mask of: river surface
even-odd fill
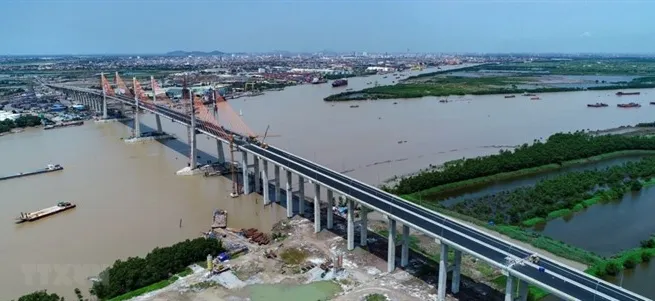
[[[283,208],[274,205],[264,208],[259,196],[229,198],[230,182],[222,178],[178,177],[173,173],[187,164],[187,146],[176,141],[127,146],[120,138],[130,136],[130,130],[122,124],[88,124],[83,126],[45,131],[37,129],[0,137],[0,175],[38,169],[49,163],[63,164],[65,171],[0,182],[3,205],[0,216],[4,226],[0,227],[0,277],[0,299],[10,299],[44,287],[72,299],[75,286],[87,291],[89,278],[118,258],[144,255],[156,246],[170,245],[186,238],[193,238],[210,226],[212,210],[219,208],[229,210],[229,227],[255,227],[266,230],[276,221],[285,217]],[[499,146],[522,144],[557,132],[581,129],[599,129],[652,121],[652,90],[643,89],[641,96],[615,97],[613,91],[588,91],[565,93],[542,94],[538,102],[522,97],[504,99],[503,95],[450,97],[453,102],[439,103],[436,97],[402,100],[359,101],[359,108],[350,108],[351,103],[326,103],[324,97],[345,89],[324,84],[298,86],[252,98],[243,98],[230,101],[236,112],[243,111],[243,117],[253,130],[262,134],[269,124],[271,134],[280,136],[267,138],[267,142],[286,149],[339,171],[349,171],[350,176],[375,184],[395,175],[410,173],[427,166],[461,158],[496,153]],[[14,226],[12,219],[20,213],[48,207],[61,200],[78,203],[77,209],[33,223]],[[367,82],[390,84],[394,77],[373,76],[364,78],[350,78],[348,88],[356,90],[368,87]],[[186,140],[186,129],[163,119],[164,130]],[[216,155],[216,143],[199,135],[199,149]],[[640,101],[644,106],[638,109],[617,109],[616,102]],[[610,108],[588,109],[586,104],[603,101],[610,104]],[[143,123],[154,126],[154,117],[146,114]],[[210,158],[201,154],[203,161]]]

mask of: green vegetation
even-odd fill
[[[45,289],[40,291],[36,291],[32,293],[25,295],[21,296],[17,301],[65,301],[65,299],[53,293],[49,295]],[[84,298],[81,292],[78,288],[74,288],[74,292],[78,301],[87,301],[89,300]]]
[[[37,116],[29,115],[23,115],[15,120],[7,119],[0,121],[0,133],[7,132],[14,128],[19,128],[35,126],[41,125],[41,118]]]
[[[473,69],[481,70],[512,71],[519,71],[531,73],[546,72],[550,74],[567,75],[631,75],[635,76],[646,75],[655,75],[655,59],[619,58],[616,59],[580,59],[565,61],[561,60],[557,61],[536,61],[524,63],[506,63],[494,65],[477,66]]]
[[[452,207],[454,211],[480,219],[504,224],[517,225],[524,221],[528,221],[524,225],[530,226],[535,223],[535,217],[549,220],[568,215],[575,211],[579,211],[594,204],[597,200],[606,201],[620,199],[627,190],[639,191],[642,187],[641,181],[646,181],[655,175],[655,158],[647,158],[637,162],[629,162],[619,166],[613,166],[603,170],[592,170],[580,172],[571,172],[552,178],[544,180],[531,187],[521,187],[511,191],[504,191],[474,199],[462,201]]]
[[[283,250],[280,254],[280,258],[282,259],[285,264],[292,265],[297,265],[302,263],[306,260],[309,255],[305,250],[298,248],[288,248]]]
[[[111,301],[119,301],[128,300],[141,295],[154,291],[161,289],[173,283],[182,277],[190,275],[193,271],[187,267],[184,271],[173,276],[168,279],[157,282],[148,286],[137,289],[108,300]]]
[[[137,257],[131,257],[124,261],[118,260],[109,268],[100,274],[101,281],[94,282],[91,293],[101,299],[108,299],[115,298],[141,288],[139,291],[147,289],[154,290],[170,284],[172,275],[184,271],[188,265],[205,259],[209,253],[214,256],[224,251],[220,241],[213,239],[199,238],[178,243],[170,247],[156,248],[143,258]]]
[[[388,191],[402,195],[421,191],[442,185],[451,184],[451,188],[457,182],[509,172],[513,172],[528,168],[533,168],[553,164],[561,165],[568,161],[577,160],[614,152],[630,150],[655,150],[655,139],[638,136],[605,135],[599,136],[593,136],[583,132],[558,133],[549,137],[545,143],[536,139],[532,145],[524,144],[518,147],[514,151],[502,150],[496,155],[458,160],[449,162],[439,169],[426,171],[400,180],[394,188],[384,187]]]
[[[602,260],[589,268],[586,272],[593,275],[601,277],[608,275],[614,276],[624,269],[630,269],[634,268],[639,264],[643,262],[650,262],[651,258],[655,255],[655,237],[649,237],[649,238],[641,242],[640,247],[624,251],[608,259]]]
[[[365,297],[365,301],[387,301],[388,299],[385,295],[374,293],[375,294],[370,294]]]

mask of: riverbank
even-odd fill
[[[442,72],[427,73],[420,76],[416,76],[401,80],[397,84],[373,87],[355,91],[347,91],[325,97],[323,101],[345,101],[391,99],[405,99],[418,98],[430,96],[441,97],[471,95],[493,95],[500,94],[513,95],[527,93],[533,94],[540,93],[569,92],[589,90],[601,91],[605,90],[640,89],[655,88],[655,84],[651,81],[646,81],[642,78],[636,78],[631,81],[623,83],[607,84],[595,86],[548,86],[539,80],[540,75],[528,74],[510,74],[496,75],[483,74],[479,76],[464,76],[448,75],[456,71],[442,71]],[[459,73],[470,68],[462,68],[457,71]]]

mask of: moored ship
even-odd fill
[[[332,87],[339,87],[348,85],[348,81],[345,79],[339,79],[332,82]]]

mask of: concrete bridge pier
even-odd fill
[[[286,207],[287,217],[290,218],[293,216],[293,202],[292,197],[293,199],[292,184],[292,173],[290,170],[286,170],[286,185],[285,189],[286,195]],[[304,194],[299,195],[300,199],[304,198]]]
[[[223,146],[223,142],[220,140],[216,140],[217,144],[217,157],[219,162],[226,162],[226,160]],[[264,159],[264,164],[266,164],[266,162]]]
[[[254,186],[254,190],[257,194],[261,192],[261,183],[260,162],[260,158],[257,156],[253,156],[253,165],[254,179],[255,181]]]
[[[155,113],[156,123],[156,130],[159,134],[163,133],[163,130],[160,115],[156,114]],[[103,113],[104,115],[106,111],[103,107]],[[105,102],[102,104],[106,106],[106,102]],[[105,119],[108,117],[104,117]]]
[[[298,208],[300,216],[304,216],[305,210],[305,181],[304,177],[299,175],[298,177],[299,189],[299,196],[300,194],[299,200],[299,204]]]
[[[462,253],[460,250],[454,249],[454,261],[452,265],[449,265],[448,259],[449,247],[444,241],[439,241],[441,248],[439,266],[439,276],[437,284],[437,301],[446,301],[446,290],[447,274],[452,271],[451,291],[454,295],[459,292],[461,273],[461,263]]]
[[[271,203],[269,189],[270,181],[268,175],[268,162],[264,158],[262,163],[263,167],[262,174],[263,190],[264,204],[267,205]]]
[[[279,203],[281,199],[280,182],[280,168],[279,166],[274,164],[274,174],[275,180],[274,178],[275,197],[273,201]]]
[[[511,274],[504,272],[502,274],[506,274],[507,278],[505,292],[505,296],[504,300],[507,301],[514,301],[514,294],[516,291],[516,279]]]
[[[241,163],[242,173],[243,189],[243,193],[246,195],[251,193],[249,180],[248,165],[248,154],[246,151],[242,151],[241,154]]]
[[[360,246],[365,247],[367,246],[368,220],[368,214],[370,210],[362,205],[361,207],[360,214]]]
[[[334,208],[334,199],[333,192],[331,189],[327,189],[327,202],[328,200],[327,208],[328,206],[327,215],[327,223],[326,227],[330,230],[333,229],[334,219],[333,206]]]
[[[106,95],[103,88],[102,103],[102,118],[104,119],[108,119],[108,112]],[[157,118],[159,118],[159,115],[157,115]],[[159,122],[159,119],[158,120]]]
[[[410,229],[408,225],[403,225],[402,232],[402,236],[401,257],[401,267],[407,267],[408,264],[409,248]]]
[[[514,299],[517,301],[527,301],[528,295],[528,284],[526,281],[518,279],[516,279],[518,282],[518,296]]]
[[[353,250],[354,248],[354,206],[354,200],[353,200],[349,198],[346,199],[347,205],[347,249],[349,250]]]
[[[387,269],[389,273],[393,272],[395,269],[395,254],[397,244],[396,241],[397,234],[396,231],[396,220],[388,216],[388,257],[387,262],[388,264]]]
[[[314,219],[315,233],[319,233],[321,230],[321,223],[320,192],[320,186],[318,183],[314,183]],[[329,209],[328,211],[328,215],[331,213]]]

